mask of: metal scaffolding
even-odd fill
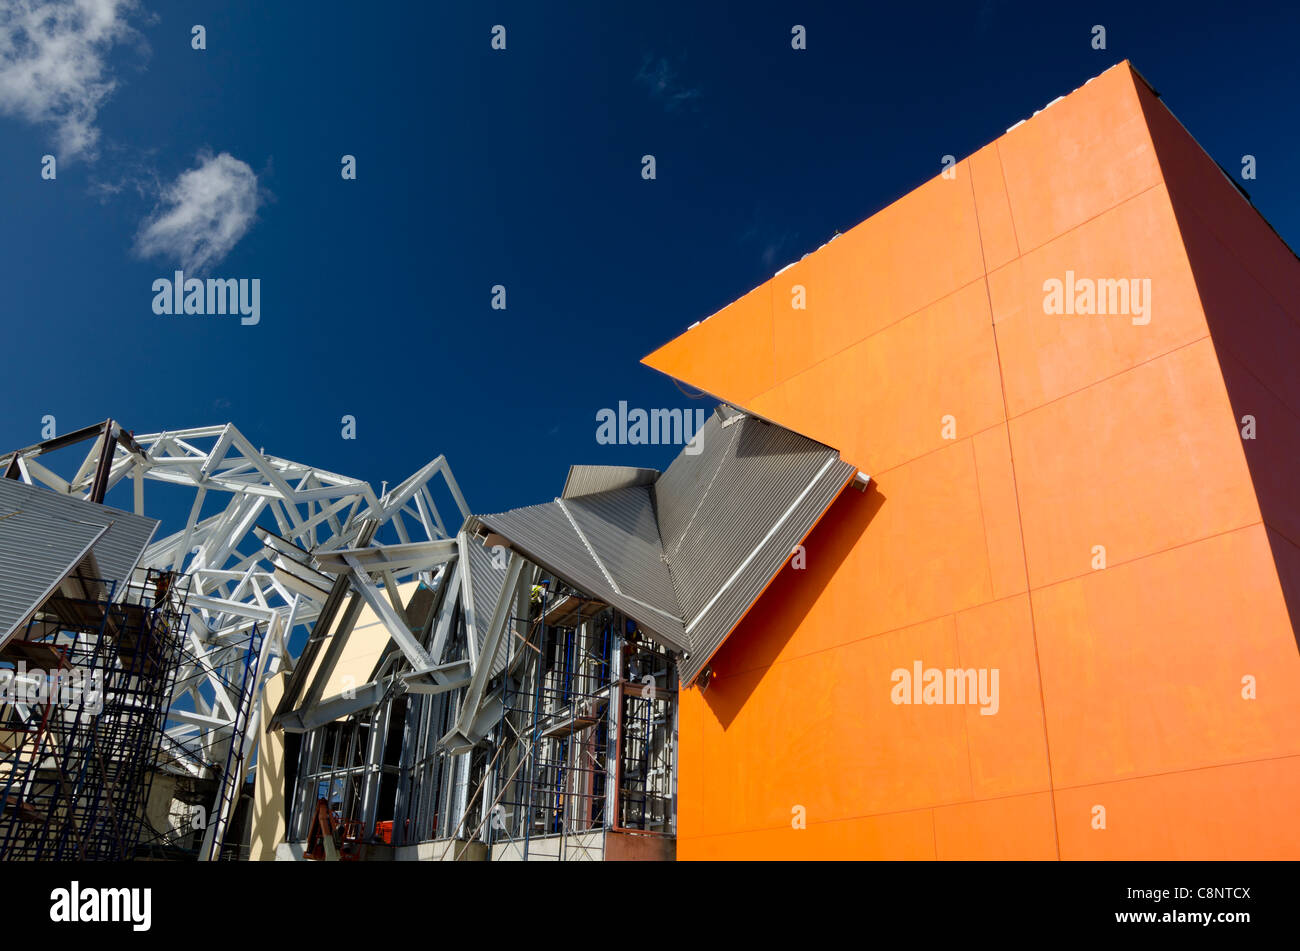
[[[450,844],[445,856],[586,859],[602,858],[606,832],[673,836],[676,680],[674,659],[624,614],[550,578],[535,585],[523,584],[521,599],[508,587],[498,597],[499,604],[514,603],[527,613],[511,616],[498,653],[480,652],[475,663],[493,671],[481,710],[490,715],[482,742],[465,749],[445,742],[464,711],[469,691],[463,686],[434,693],[389,693],[381,702],[357,714],[302,733],[289,828],[289,841],[309,842],[323,801],[337,834],[336,850],[343,858],[355,857],[363,844],[409,846],[428,841]],[[437,618],[445,617],[446,631],[438,657],[443,665],[457,665],[470,653],[472,625],[461,602],[449,602],[431,612],[421,642],[433,639]]]
[[[188,621],[186,605],[188,579],[168,571],[147,571],[116,598],[115,583],[80,577],[77,595],[62,591],[51,597],[29,622],[22,637],[11,639],[0,653],[0,664],[8,671],[6,699],[0,710],[0,860],[123,860],[133,857],[145,827],[144,815]]]
[[[247,766],[255,760],[262,687],[279,671],[310,671],[336,608],[355,591],[372,603],[381,590],[413,576],[436,585],[442,557],[437,544],[454,547],[433,495],[444,491],[464,518],[470,511],[445,459],[439,455],[394,487],[377,493],[364,481],[270,455],[254,445],[232,424],[135,436],[112,420],[0,456],[0,474],[95,503],[130,488],[134,513],[146,513],[146,484],[165,485],[189,495],[189,515],[181,528],[149,544],[138,563],[143,568],[177,572],[189,577],[188,618],[160,765],[187,773],[184,796],[206,787],[212,795],[202,811],[205,833],[197,852],[202,859],[222,858]],[[377,607],[388,631],[414,658],[413,669],[426,667],[404,621],[383,604]],[[76,445],[90,445],[75,472],[66,478],[53,471],[51,456]],[[307,693],[309,711],[321,700],[303,680],[291,678],[284,708],[291,709]],[[176,848],[186,836],[150,826],[147,838],[164,851]],[[433,555],[417,562],[402,555],[413,548],[423,554],[432,545]],[[299,656],[290,648],[296,636],[307,638]],[[334,640],[340,646],[348,635],[344,628]]]
[[[647,638],[629,617],[554,580],[536,585],[525,637],[511,637],[501,690],[503,709],[486,771],[478,834],[488,846],[513,846],[518,857],[528,860],[541,839],[548,839],[546,856],[562,859],[601,858],[603,831],[672,835],[676,689],[675,664],[666,649]]]

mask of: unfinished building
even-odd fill
[[[14,670],[38,660],[99,672],[106,685],[104,712],[92,715],[58,705],[52,712],[26,702],[5,704],[0,758],[4,815],[35,821],[34,794],[69,802],[69,785],[46,782],[55,763],[50,744],[101,750],[107,765],[94,756],[74,762],[96,764],[118,797],[110,804],[66,806],[71,818],[40,821],[63,828],[109,816],[132,832],[113,839],[117,857],[218,859],[247,857],[246,823],[229,836],[231,819],[252,818],[246,778],[256,762],[263,686],[294,663],[294,642],[306,638],[318,616],[353,590],[372,600],[397,583],[389,567],[355,571],[344,561],[336,577],[312,569],[311,556],[390,541],[395,547],[448,537],[432,492],[435,488],[466,516],[469,512],[444,458],[435,459],[391,490],[378,494],[365,482],[263,453],[231,425],[135,436],[112,420],[1,456],[0,535],[4,597],[10,629],[0,639],[0,670]],[[147,483],[170,497],[156,504],[188,513],[178,531],[154,540],[157,520],[145,516]],[[77,857],[82,846],[13,845],[32,837],[10,824],[6,857]],[[120,701],[133,711],[118,728],[110,714]],[[116,491],[133,512],[102,504]],[[413,568],[411,578],[436,584],[430,572]],[[148,768],[127,774],[117,760]],[[104,537],[88,534],[98,523]]]
[[[313,563],[322,572],[384,564],[399,572],[440,565],[437,585],[396,587],[392,599],[364,606],[356,599],[323,616],[292,675],[286,678],[267,726],[286,735],[277,757],[284,790],[267,787],[257,806],[262,817],[284,814],[284,823],[264,821],[258,856],[300,857],[568,860],[675,856],[678,691],[700,677],[708,658],[847,482],[867,482],[832,449],[723,405],[667,470],[575,465],[554,501],[494,515],[471,516],[455,540],[321,555]],[[340,679],[343,669],[368,673]],[[281,742],[267,734],[264,750]]]
[[[108,719],[55,712],[64,732],[82,722],[111,760],[130,760],[135,771],[103,813],[137,832],[115,840],[116,857],[193,858],[536,860],[674,857],[679,691],[704,675],[706,661],[847,482],[867,480],[826,446],[722,405],[667,470],[575,465],[558,499],[494,515],[472,516],[441,458],[379,497],[363,484],[255,451],[233,426],[133,437],[113,421],[0,458],[10,476],[0,487],[15,500],[5,573],[34,588],[21,602],[27,634],[8,648],[20,660],[48,635],[102,664],[106,646],[123,671],[106,696],[137,699],[137,732],[108,732]],[[133,525],[136,545],[105,572],[72,534],[57,590],[22,567],[27,553],[55,535],[50,525],[28,525],[37,505],[57,505],[113,522],[115,539]],[[50,764],[19,744],[7,759],[6,814],[31,819],[39,793],[51,801],[57,790],[28,781],[37,764],[48,775]],[[191,492],[185,527],[156,542],[144,508],[144,484],[152,478]],[[460,531],[448,534],[428,489],[438,474],[463,515]],[[76,475],[65,481],[50,466],[59,449],[90,442]],[[7,713],[48,746],[54,733],[29,706]],[[129,477],[136,515],[101,504],[114,485]],[[10,858],[71,857],[70,853],[10,845]],[[64,839],[88,855],[88,840],[60,818]],[[94,596],[104,609],[73,614],[70,604]],[[230,497],[208,516],[203,503],[208,491]],[[165,627],[144,652],[141,624]]]
[[[148,571],[133,581],[133,569],[158,523],[7,480],[0,480],[0,575],[5,579],[0,604],[0,860],[121,860],[133,857],[144,832],[143,811],[160,751],[164,725],[186,625],[184,584],[169,572]]]
[[[472,514],[441,456],[390,491],[265,454],[230,425],[134,438],[112,422],[0,457],[0,673],[30,686],[32,667],[96,674],[104,691],[33,703],[30,693],[0,701],[0,855],[15,858],[127,857],[284,860],[521,860],[843,858],[1294,858],[1300,855],[1300,669],[1299,428],[1300,262],[1126,62],[1113,68],[647,356],[644,363],[717,399],[720,405],[666,470],[573,465],[557,499],[496,514]],[[143,490],[152,481],[188,492],[182,529],[154,542]],[[54,473],[53,455],[87,440],[92,448],[67,479]],[[105,507],[106,493],[130,480],[132,513]],[[460,510],[456,528],[442,522],[433,490]]]

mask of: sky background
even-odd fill
[[[1204,8],[1129,4],[831,4],[243,3],[80,0],[123,17],[134,33],[88,49],[67,101],[42,104],[0,87],[0,343],[5,378],[0,450],[37,443],[47,413],[61,434],[111,417],[138,433],[234,422],[257,447],[294,460],[391,486],[436,455],[445,453],[473,510],[491,512],[554,498],[571,463],[666,466],[679,447],[597,445],[596,411],[609,406],[708,408],[639,358],[938,173],[943,154],[964,158],[1049,102],[1129,57],[1204,148],[1238,179],[1243,153],[1257,156],[1258,180],[1245,183],[1256,206],[1293,247],[1300,243],[1296,48],[1300,14],[1247,3]],[[236,240],[221,243],[209,276],[262,279],[261,322],[154,315],[152,281],[175,270],[166,252],[142,259],[137,240],[150,221],[176,224],[177,177],[224,152],[256,174],[256,220],[235,209]],[[79,155],[67,147],[69,111],[99,138]],[[62,152],[55,182],[40,179],[41,155]],[[0,59],[0,86],[26,48],[12,45]],[[807,26],[808,50],[791,50],[791,25]],[[340,178],[341,155],[357,156],[357,181]],[[191,25],[206,26],[207,50],[191,50]],[[493,24],[507,27],[506,51],[489,48]],[[492,285],[507,287],[507,310],[490,309]],[[85,91],[101,97],[92,117],[73,100]],[[642,180],[640,157],[656,156],[657,180]],[[357,440],[340,438],[344,413],[357,418]],[[1107,27],[1107,49],[1092,49],[1092,25]],[[36,0],[0,0],[11,13]]]

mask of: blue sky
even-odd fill
[[[506,3],[312,4],[78,0],[109,19],[56,89],[20,83],[30,45],[0,45],[0,305],[5,392],[0,449],[35,443],[47,413],[63,433],[111,416],[139,433],[234,421],[255,444],[283,457],[391,485],[437,454],[446,454],[472,507],[485,513],[554,497],[571,462],[666,466],[677,448],[598,445],[595,415],[603,407],[696,407],[671,381],[638,364],[640,357],[937,173],[942,154],[965,157],[1044,104],[1130,57],[1207,151],[1232,172],[1245,152],[1258,156],[1258,180],[1246,184],[1258,208],[1293,246],[1300,242],[1300,203],[1295,185],[1298,13],[1271,13],[1260,6],[973,4],[567,4]],[[193,203],[225,233],[199,233],[211,276],[261,279],[261,322],[154,315],[151,284],[193,253]],[[47,0],[0,0],[0,11],[24,14]],[[790,49],[791,25],[807,26],[808,50]],[[40,179],[43,154],[59,157],[57,180]],[[340,178],[341,155],[357,156],[357,180]],[[507,287],[507,310],[490,309],[492,285]],[[642,180],[640,157],[656,156],[657,180]],[[489,48],[493,25],[506,26],[506,51]],[[341,439],[342,415],[356,416],[358,439]],[[1107,49],[1091,49],[1092,25],[1107,27]],[[192,25],[205,26],[207,50],[191,49]]]

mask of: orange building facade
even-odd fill
[[[683,691],[679,719],[678,858],[977,859],[1300,858],[1300,504],[1300,262],[1127,63],[1119,64],[778,275],[644,359],[657,370],[834,448],[874,480],[869,492],[844,491],[712,659],[708,688]],[[913,671],[983,671],[996,702],[924,702],[920,685],[899,687]]]

